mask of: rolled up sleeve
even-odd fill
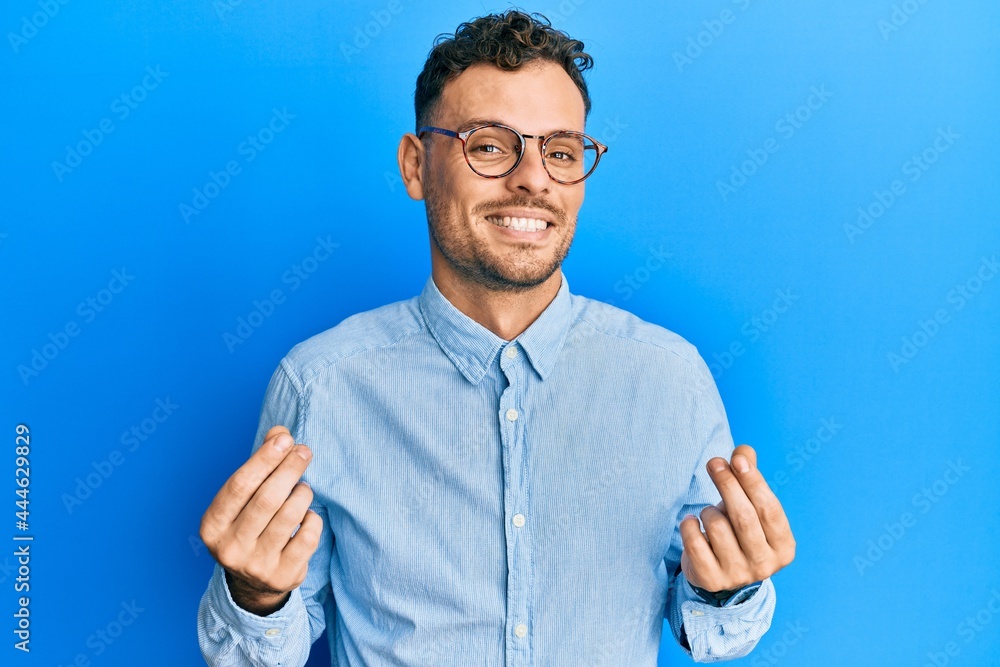
[[[217,565],[199,607],[198,616],[198,634],[203,657],[211,666],[304,665],[308,657],[311,641],[307,611],[298,588],[293,590],[289,599],[283,607],[267,616],[258,616],[240,608],[232,599],[225,580],[224,570]]]
[[[743,657],[750,653],[770,627],[776,603],[776,592],[770,578],[742,590],[721,607],[716,607],[702,601],[681,572],[677,576],[670,592],[668,604],[668,620],[673,633],[681,646],[694,661],[703,663],[724,661]],[[682,633],[686,636],[687,647],[680,641]]]

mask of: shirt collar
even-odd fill
[[[418,299],[420,310],[429,329],[445,353],[463,375],[474,384],[478,384],[492,364],[497,353],[509,343],[457,309],[440,291],[431,276],[427,281]],[[571,323],[571,300],[566,276],[560,269],[561,285],[554,299],[527,329],[514,339],[524,350],[536,372],[544,380],[552,370]]]

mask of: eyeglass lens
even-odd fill
[[[517,161],[521,146],[521,141],[517,134],[507,128],[489,126],[473,131],[466,139],[466,155],[473,169],[484,176],[500,176],[509,171]],[[593,169],[598,156],[597,146],[586,137],[568,133],[559,133],[549,138],[544,147],[545,168],[552,177],[561,181],[576,181],[588,175]]]

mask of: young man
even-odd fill
[[[583,133],[591,102],[581,73],[592,64],[581,43],[551,28],[546,21],[513,10],[468,22],[434,47],[416,84],[416,133],[403,136],[397,156],[408,195],[426,202],[433,272],[419,296],[352,317],[295,347],[279,364],[267,389],[252,457],[224,485],[203,517],[201,535],[219,564],[199,609],[199,639],[210,665],[303,665],[312,642],[327,628],[334,664],[428,666],[654,665],[665,617],[676,639],[697,662],[722,660],[746,655],[770,625],[776,596],[769,576],[792,561],[795,545],[785,514],[755,465],[753,448],[734,445],[711,373],[693,347],[676,335],[612,306],[571,294],[559,266],[569,252],[587,178],[607,148]]]

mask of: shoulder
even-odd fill
[[[295,379],[300,387],[306,387],[317,377],[329,371],[344,359],[376,349],[393,346],[413,335],[425,332],[425,327],[417,303],[417,296],[349,316],[336,325],[297,344],[287,353],[281,363],[287,373]]]
[[[576,316],[569,335],[573,344],[585,344],[589,338],[602,345],[613,345],[626,346],[636,353],[646,355],[659,361],[669,361],[685,367],[701,375],[707,368],[696,347],[680,335],[661,325],[644,320],[632,313],[610,304],[578,295],[572,295]]]

